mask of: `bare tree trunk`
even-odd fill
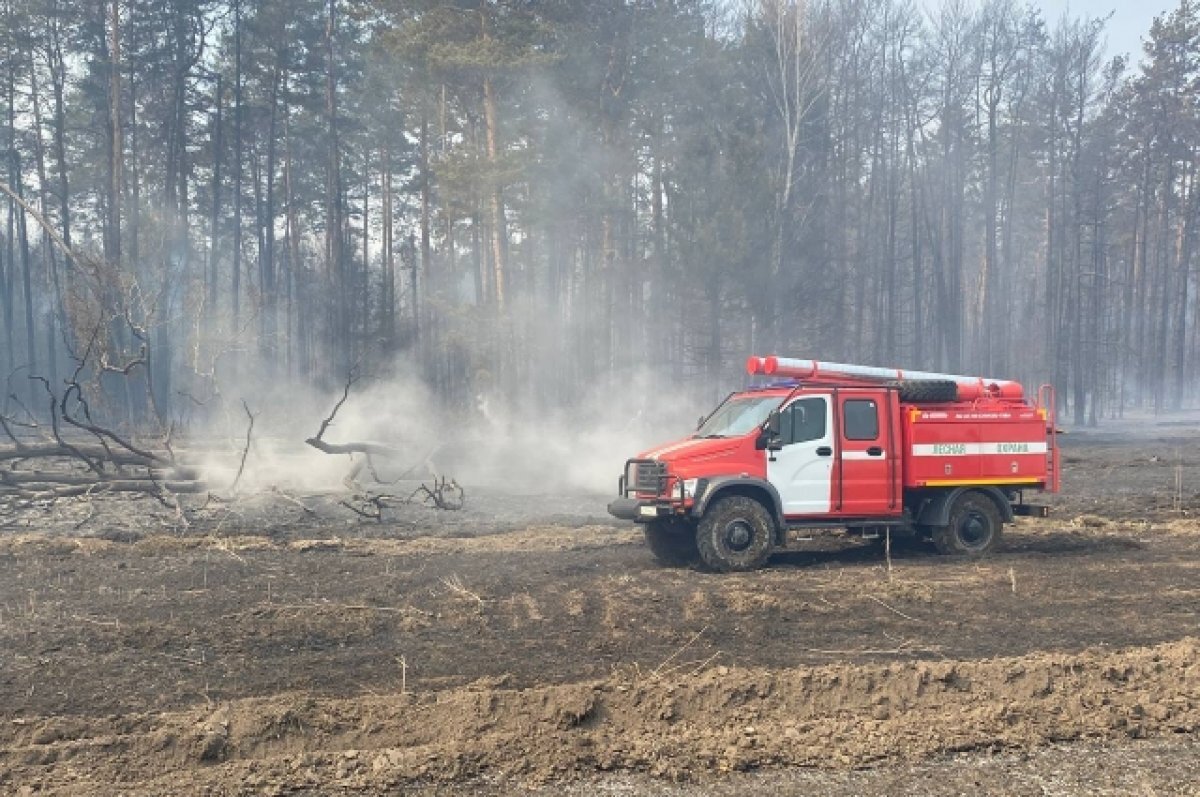
[[[123,189],[127,197],[127,212],[128,219],[125,231],[122,234],[125,260],[136,268],[141,262],[139,247],[141,215],[141,181],[138,136],[137,72],[131,69],[128,74],[128,85],[125,90],[130,98],[129,107],[129,116],[124,128],[128,130],[128,139],[126,147],[129,154],[127,171],[123,179]]]
[[[286,78],[283,88],[285,98],[283,111],[284,125],[284,184],[286,215],[286,239],[289,285],[285,328],[287,345],[288,376],[306,373],[308,356],[307,342],[309,331],[308,325],[295,322],[301,316],[296,310],[296,305],[303,307],[303,297],[304,273],[301,262],[299,238],[300,234],[294,180],[290,106]],[[291,347],[294,338],[296,348],[294,354]]]
[[[12,199],[9,203],[7,232],[8,236],[7,247],[9,276],[6,291],[8,295],[7,318],[10,351],[12,346],[13,326],[10,320],[13,315],[13,295],[16,289],[14,282],[17,253],[14,249],[14,244],[18,245],[21,262],[21,287],[24,301],[25,333],[26,352],[24,364],[32,375],[37,373],[35,340],[33,330],[32,303],[32,292],[28,245],[25,222],[25,214],[21,212],[16,201]],[[6,94],[7,110],[8,182],[19,198],[23,199],[23,177],[16,137],[16,69],[18,58],[10,38],[6,46],[7,77]],[[13,3],[9,0],[5,4],[6,23],[13,26]],[[29,382],[30,407],[34,406],[37,385]],[[15,367],[17,363],[10,360],[11,365]]]
[[[996,188],[998,168],[998,108],[1001,97],[1001,87],[998,82],[988,87],[984,96],[987,112],[987,167],[984,186],[985,221],[984,226],[985,243],[983,269],[979,307],[980,313],[979,321],[981,349],[980,366],[986,374],[994,373],[997,356],[997,329],[993,319],[999,315],[994,307],[998,277],[997,250],[997,192]]]
[[[1061,267],[1058,242],[1059,233],[1056,209],[1058,186],[1059,150],[1058,137],[1058,116],[1061,99],[1061,83],[1055,76],[1048,115],[1051,126],[1048,143],[1049,157],[1045,212],[1045,244],[1046,270],[1045,327],[1043,335],[1047,349],[1047,369],[1052,374],[1051,383],[1057,385],[1061,384],[1060,356],[1060,335],[1061,313],[1059,286]]]
[[[421,203],[420,212],[420,230],[421,266],[424,276],[426,289],[428,293],[432,278],[431,228],[431,183],[429,149],[429,127],[428,120],[423,114],[421,123],[420,144]],[[414,329],[414,342],[419,345],[421,338],[421,318],[420,305],[414,280],[412,301]]]
[[[491,255],[493,274],[493,297],[498,308],[503,308],[505,301],[505,295],[507,235],[504,208],[503,191],[498,172],[497,115],[494,86],[490,77],[485,76],[483,85],[485,129],[487,154],[492,173],[488,199],[490,216]]]
[[[1174,322],[1174,386],[1171,407],[1176,410],[1182,409],[1185,386],[1187,382],[1186,365],[1186,347],[1188,324],[1188,305],[1195,220],[1197,213],[1197,202],[1196,175],[1193,166],[1189,168],[1184,184],[1184,192],[1182,200],[1184,211],[1179,227],[1176,248],[1176,261],[1179,278],[1176,293],[1176,310]]]
[[[1143,172],[1139,193],[1141,200],[1140,234],[1135,230],[1135,240],[1133,248],[1134,294],[1131,310],[1134,320],[1134,344],[1132,348],[1137,358],[1136,376],[1137,394],[1137,404],[1143,404],[1147,397],[1147,384],[1150,378],[1150,358],[1148,354],[1148,318],[1153,291],[1153,284],[1149,262],[1151,219],[1154,200],[1150,152],[1148,144],[1144,149]]]
[[[121,120],[121,57],[120,0],[111,0],[109,17],[108,112],[107,122],[108,140],[108,170],[106,219],[104,245],[105,258],[114,266],[119,265],[121,258],[121,206],[123,151]]]
[[[325,96],[325,111],[327,130],[325,241],[326,268],[333,289],[329,307],[331,352],[337,353],[333,361],[342,364],[350,362],[350,344],[347,321],[349,296],[347,289],[343,248],[344,222],[341,191],[340,154],[337,118],[337,77],[334,42],[337,22],[337,0],[328,0],[325,33],[326,75]]]
[[[385,137],[382,147],[382,176],[383,182],[381,203],[383,281],[382,292],[382,326],[385,351],[390,353],[396,349],[396,301],[393,192],[393,171],[390,138]]]
[[[242,59],[242,0],[234,0],[234,121],[233,234],[231,266],[231,331],[235,336],[240,333],[240,305],[242,260],[243,222],[242,214],[243,180],[243,90]]]
[[[1160,202],[1158,228],[1156,244],[1158,289],[1159,300],[1155,313],[1156,328],[1154,346],[1154,368],[1153,381],[1155,415],[1160,414],[1166,407],[1166,366],[1168,358],[1168,336],[1171,302],[1171,264],[1174,248],[1171,242],[1171,225],[1176,177],[1176,160],[1172,157],[1168,157],[1165,177],[1161,185],[1162,196]]]
[[[210,233],[210,253],[208,273],[206,280],[206,297],[203,317],[206,329],[210,334],[215,329],[218,310],[219,296],[218,276],[219,272],[221,194],[223,151],[222,135],[223,121],[223,77],[218,73],[215,90],[215,112],[213,124],[213,143],[212,147],[213,159],[212,198],[209,229]]]
[[[58,384],[57,365],[57,346],[58,330],[65,327],[64,306],[60,277],[57,265],[57,255],[48,230],[42,229],[41,248],[45,271],[45,288],[52,291],[52,306],[44,312],[47,347],[47,376],[51,384]],[[35,157],[39,189],[39,210],[43,217],[47,216],[50,200],[51,185],[48,179],[46,164],[46,149],[42,134],[44,127],[36,60],[31,51],[29,61],[31,98],[34,121],[34,135]]]
[[[372,294],[369,272],[370,256],[369,238],[370,188],[370,156],[364,157],[362,187],[363,191],[362,210],[363,220],[362,224],[363,254],[361,261],[361,271],[355,281],[355,287],[359,293],[357,299],[361,302],[354,315],[359,321],[357,332],[364,341],[369,341],[371,333],[370,318],[370,298]]]
[[[482,225],[482,214],[476,206],[471,218],[471,257],[477,302],[482,304],[487,302],[488,287],[489,281],[485,268],[481,229]]]
[[[70,197],[65,137],[66,139],[66,123],[65,96],[66,69],[62,48],[62,33],[57,13],[59,4],[55,1],[53,8],[55,13],[51,25],[51,36],[48,45],[48,58],[54,97],[54,146],[58,180],[59,205],[60,221],[63,238],[67,246],[71,247]],[[68,259],[63,265],[69,274],[72,266]]]
[[[265,184],[266,195],[264,245],[260,254],[262,265],[262,290],[264,302],[260,350],[264,351],[270,368],[274,368],[278,358],[278,272],[276,257],[276,177],[278,154],[278,141],[279,93],[282,69],[276,64],[271,75],[270,110],[268,130]]]
[[[1086,421],[1086,406],[1088,398],[1086,387],[1087,369],[1083,336],[1084,297],[1082,252],[1084,227],[1083,214],[1084,184],[1082,173],[1083,137],[1084,120],[1088,96],[1086,65],[1081,64],[1076,75],[1076,89],[1075,124],[1071,139],[1072,153],[1071,176],[1071,191],[1073,199],[1072,222],[1074,237],[1072,259],[1074,283],[1070,305],[1071,313],[1069,320],[1071,330],[1072,386],[1075,424],[1082,427]]]
[[[27,221],[26,213],[19,213],[18,218],[18,226],[25,322],[26,344],[26,363],[30,374],[41,375],[38,363],[35,328],[33,285]],[[17,161],[16,168],[17,183],[14,187],[20,196],[24,196],[23,180],[19,156],[14,149],[13,158]],[[29,389],[30,406],[34,406],[37,395],[37,385],[30,380]]]
[[[901,79],[905,96],[905,158],[909,192],[910,233],[912,280],[912,317],[911,330],[913,337],[913,361],[918,364],[925,363],[924,309],[925,287],[923,234],[921,220],[926,217],[927,212],[922,205],[921,177],[917,158],[918,116],[915,105],[917,101],[908,85],[906,74],[901,66]]]

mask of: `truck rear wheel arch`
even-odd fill
[[[734,495],[741,495],[759,502],[763,505],[774,520],[776,544],[780,544],[786,527],[782,512],[782,501],[777,490],[770,482],[752,477],[730,476],[726,477],[716,477],[708,480],[703,491],[695,502],[691,511],[692,516],[698,519],[702,518],[709,506],[718,498]]]
[[[951,510],[956,500],[966,492],[977,492],[989,498],[995,505],[1002,523],[1012,522],[1014,518],[1013,509],[1006,495],[995,486],[973,486],[941,490],[928,497],[920,508],[917,517],[917,523],[922,526],[931,527],[945,526],[949,523]]]
[[[1003,526],[1001,516],[991,498],[980,491],[971,490],[961,493],[951,506],[948,525],[933,527],[932,540],[940,554],[977,558],[985,555],[995,549],[999,542]]]

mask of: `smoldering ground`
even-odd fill
[[[240,495],[274,489],[313,493],[345,491],[348,482],[417,484],[434,477],[452,478],[466,488],[479,487],[522,495],[611,493],[626,459],[651,446],[689,433],[705,405],[670,385],[650,369],[640,368],[595,385],[572,406],[534,407],[495,388],[478,390],[467,408],[446,407],[419,376],[412,362],[401,362],[393,376],[382,378],[358,373],[343,404],[333,412],[346,387],[278,383],[242,376],[236,390],[228,390],[187,430],[189,439],[221,441],[220,445],[193,452],[199,466],[213,486],[234,485]],[[368,444],[373,448],[369,463],[364,454],[327,454],[306,443],[334,413],[322,440],[333,445]]]

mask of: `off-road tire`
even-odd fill
[[[697,546],[695,525],[672,519],[663,519],[644,524],[643,529],[646,543],[656,558],[664,565],[671,567],[685,567],[698,563],[699,555]]]
[[[950,512],[948,525],[933,528],[932,541],[939,552],[948,555],[979,557],[986,555],[996,548],[1001,538],[1002,522],[1000,514],[994,502],[982,493],[971,491],[962,494],[956,498]]]
[[[957,399],[957,383],[951,380],[901,380],[890,383],[893,387],[897,388],[900,400],[909,403],[928,403],[949,402]]]
[[[719,572],[749,571],[763,567],[774,547],[775,525],[769,512],[763,504],[749,497],[735,495],[717,499],[707,509],[697,528],[696,541],[700,559],[709,569]]]

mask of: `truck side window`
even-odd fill
[[[849,440],[874,440],[878,438],[879,426],[877,405],[874,400],[858,399],[849,399],[844,402],[843,408],[845,437]]]
[[[780,437],[784,445],[822,439],[826,434],[826,399],[816,397],[800,399],[789,405],[781,415]]]

